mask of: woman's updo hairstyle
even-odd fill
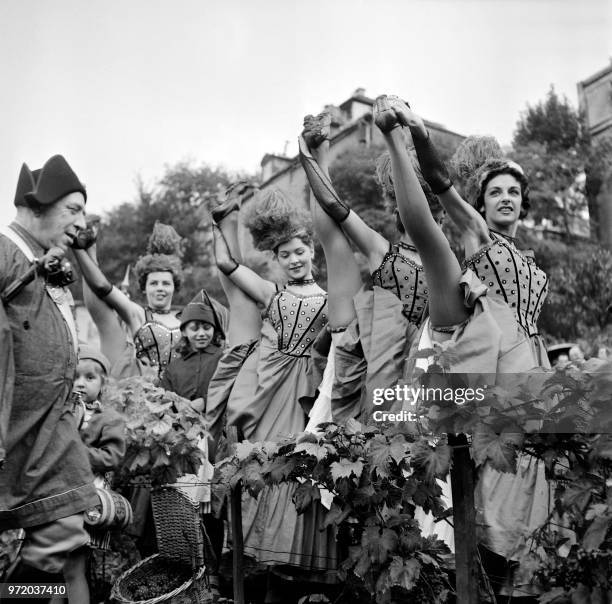
[[[183,276],[181,259],[183,254],[182,239],[172,226],[156,222],[146,248],[146,254],[139,259],[134,268],[141,291],[145,290],[148,275],[153,272],[171,272],[174,284],[175,291],[179,291]]]
[[[509,174],[516,178],[521,187],[522,199],[521,211],[519,217],[523,218],[527,215],[529,208],[529,190],[527,180],[521,167],[515,162],[506,158],[497,140],[491,136],[469,136],[459,145],[450,162],[458,184],[465,199],[472,205],[484,216],[484,194],[487,184],[495,177],[502,174]]]
[[[280,190],[276,189],[259,193],[254,200],[246,209],[244,223],[251,233],[255,248],[261,251],[270,251],[277,253],[278,247],[296,237],[300,239],[308,246],[313,247],[313,234],[311,218],[309,213],[290,202]]]
[[[513,161],[505,158],[503,159],[490,159],[478,170],[475,176],[477,185],[477,195],[475,203],[475,207],[484,217],[484,196],[488,183],[497,176],[504,174],[508,174],[514,177],[520,183],[522,198],[521,210],[518,218],[522,219],[526,217],[530,208],[529,197],[529,188],[527,179],[520,165]]]
[[[400,233],[406,232],[399,216],[394,187],[392,171],[391,160],[389,153],[385,152],[376,159],[376,178],[380,186],[383,193],[385,208],[390,212],[395,213],[396,219],[396,227]],[[431,212],[435,220],[439,222],[443,219],[445,212],[437,196],[433,192],[428,184],[424,180],[415,152],[409,148],[408,150],[412,166],[427,200]]]

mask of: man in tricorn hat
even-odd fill
[[[0,230],[0,433],[0,529],[23,528],[26,534],[21,553],[21,560],[8,579],[11,583],[32,582],[36,583],[56,581],[70,553],[87,544],[87,534],[83,526],[83,511],[95,505],[97,501],[87,455],[79,437],[69,401],[77,360],[77,338],[66,286],[69,276],[60,270],[53,272],[32,269],[51,248],[60,257],[85,227],[86,189],[62,156],[56,155],[47,161],[41,170],[31,172],[25,163],[20,172],[15,201],[17,216],[10,225]],[[36,276],[28,282],[22,278],[29,271]]]

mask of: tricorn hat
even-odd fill
[[[16,207],[22,206],[23,207],[27,207],[27,202],[25,199],[25,195],[32,192],[34,190],[38,177],[40,173],[40,169],[38,169],[31,171],[25,162],[23,163],[20,170],[15,194],[14,203]]]
[[[25,193],[24,197],[27,202],[43,205],[50,205],[69,194],[75,192],[80,192],[84,197],[86,202],[87,196],[84,185],[80,181],[68,163],[62,155],[55,155],[48,160],[41,169],[34,188],[31,192]]]

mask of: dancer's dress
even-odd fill
[[[531,251],[519,251],[511,242],[491,232],[492,241],[465,261],[464,266],[471,270],[488,289],[487,298],[493,302],[504,304],[511,309],[519,330],[527,337],[531,350],[530,359],[517,366],[516,371],[537,367],[550,368],[544,344],[537,328],[537,321],[548,292],[548,278],[545,272],[536,265]],[[514,368],[504,363],[503,372],[512,373]]]
[[[170,328],[155,320],[152,313],[149,309],[145,309],[145,322],[138,330],[134,336],[134,342],[136,353],[136,358],[150,366],[156,367],[160,375],[172,359],[178,358],[178,352],[174,349],[181,336],[180,327]]]
[[[239,414],[239,408],[234,403],[228,412],[228,403],[231,396],[237,401],[245,400],[253,394],[254,386],[257,382],[257,367],[259,340],[249,340],[249,341],[232,346],[227,349],[220,359],[214,374],[209,383],[205,415],[205,419],[212,441],[217,443],[221,436],[225,424],[236,425]]]
[[[309,377],[310,351],[313,341],[327,322],[327,294],[303,296],[287,290],[281,290],[274,295],[264,315],[260,342],[254,352],[247,356],[236,377],[228,402],[227,410],[228,424],[234,424],[240,427],[245,438],[251,441],[270,441],[303,431],[305,427],[305,414],[298,401],[301,396],[312,394]],[[292,564],[313,569],[333,568],[335,561],[335,543],[332,531],[320,531],[319,527],[324,510],[314,507],[305,514],[298,515],[292,498],[296,488],[295,484],[285,483],[263,489],[256,500],[248,496],[243,499],[243,528],[245,552],[257,558],[260,562],[276,564]]]
[[[426,313],[428,297],[428,290],[423,267],[404,255],[400,244],[391,246],[378,269],[372,273],[373,289],[363,289],[353,298],[357,317],[349,325],[338,340],[335,357],[335,378],[332,397],[332,412],[334,421],[342,423],[353,417],[365,423],[371,418],[373,389],[393,387],[403,377],[405,360]]]
[[[491,232],[492,241],[465,261],[466,270],[461,280],[466,306],[474,309],[472,316],[457,329],[445,347],[453,359],[451,371],[457,373],[490,374],[503,384],[505,374],[513,375],[549,368],[544,345],[536,327],[538,317],[547,294],[548,279],[545,273],[537,267],[531,255],[520,251],[509,241]],[[499,472],[486,463],[480,470],[475,492],[477,523],[483,528],[481,542],[496,553],[510,560],[525,537],[545,523],[552,506],[551,487],[545,478],[544,463],[526,454],[519,454],[516,474]]]
[[[180,328],[171,329],[154,320],[152,313],[149,309],[145,309],[145,322],[134,335],[133,344],[127,342],[123,353],[112,369],[112,375],[120,375],[127,377],[146,374],[149,367],[157,370],[158,378],[170,361],[179,356],[175,347],[181,336]],[[134,520],[130,527],[130,534],[140,537],[143,536],[154,545],[154,535],[148,534],[147,512],[150,506],[150,488],[135,487],[132,494],[130,501],[134,514]],[[151,380],[156,376],[152,375]]]

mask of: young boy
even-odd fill
[[[90,346],[80,345],[79,358],[72,392],[79,395],[83,404],[83,413],[79,428],[81,438],[86,446],[88,458],[95,477],[94,482],[97,487],[102,488],[106,486],[106,474],[118,468],[125,454],[126,448],[125,421],[115,410],[102,407],[100,396],[110,369],[109,361],[101,352]],[[89,551],[84,547],[71,552],[63,571],[67,586],[69,604],[89,602],[89,589],[86,577],[86,563]]]
[[[180,316],[182,337],[177,347],[181,357],[172,360],[161,377],[160,387],[173,392],[191,401],[191,407],[203,414],[206,408],[208,385],[215,371],[222,353],[219,343],[222,335],[215,331],[215,317],[210,306],[200,302],[191,302],[185,306]],[[210,508],[210,501],[201,504],[202,519],[217,562],[209,562],[213,575],[210,579],[214,585],[223,546],[223,522],[207,513]],[[201,468],[199,478],[205,482],[212,479],[212,467],[206,458],[204,463],[208,468]]]
[[[215,320],[212,309],[208,305],[198,302],[191,302],[182,310],[180,326],[182,337],[177,347],[181,357],[171,361],[161,378],[160,386],[185,398],[192,401],[192,407],[200,412],[204,411],[206,404],[208,385],[214,373],[222,353],[219,343],[219,334],[215,333]]]
[[[83,420],[80,427],[81,438],[86,446],[91,467],[94,473],[96,486],[102,488],[105,474],[118,468],[125,454],[126,448],[125,421],[117,412],[112,409],[103,407],[100,401],[101,392],[110,370],[110,365],[107,359],[101,352],[90,346],[80,346],[79,361],[72,391],[81,395],[85,407]]]

